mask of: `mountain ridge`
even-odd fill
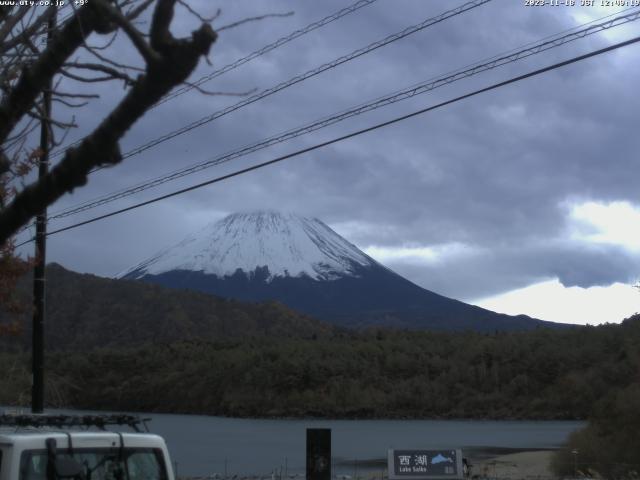
[[[123,273],[120,278],[156,283],[167,287],[198,291],[244,301],[277,300],[296,310],[343,327],[356,328],[374,326],[413,329],[465,330],[491,331],[498,330],[528,330],[543,326],[556,327],[564,325],[530,318],[525,315],[513,316],[497,313],[431,292],[404,278],[367,255],[317,219],[269,211],[259,211],[250,213],[232,214],[188,236],[178,244],[162,251]]]

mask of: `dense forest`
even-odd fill
[[[595,403],[588,425],[583,429],[573,433],[564,448],[555,453],[552,463],[553,470],[560,476],[572,476],[577,473],[583,476],[609,478],[632,478],[636,479],[640,477],[640,408],[640,380],[636,372],[634,382],[623,388],[611,390]]]
[[[70,271],[56,264],[47,265],[46,330],[47,350],[85,350],[97,347],[126,347],[153,343],[186,340],[214,341],[260,336],[288,337],[323,336],[333,332],[333,327],[301,314],[277,302],[250,303],[231,300],[191,291],[175,290],[140,282],[109,279]],[[30,348],[31,336],[31,316],[28,308],[19,321],[24,327],[21,335],[9,338],[0,336],[0,349],[17,351]],[[20,297],[24,305],[30,305],[32,281],[29,275],[20,282],[16,296]],[[0,323],[4,317],[0,307]]]
[[[478,418],[569,419],[589,417],[598,401],[610,394],[640,383],[640,316],[634,316],[621,324],[553,331],[541,330],[520,333],[466,334],[391,331],[341,332],[307,338],[250,337],[244,340],[155,343],[138,347],[89,349],[50,353],[47,359],[49,402],[80,408],[193,413],[239,416],[272,416]],[[29,393],[28,355],[21,353],[2,353],[0,360],[0,404],[26,403]]]

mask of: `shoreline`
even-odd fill
[[[537,449],[494,447],[474,447],[462,450],[464,457],[468,459],[470,468],[468,479],[499,479],[508,480],[533,478],[550,480],[556,478],[549,467],[551,458],[555,450],[551,449]],[[386,459],[371,459],[357,462],[358,468],[353,474],[337,473],[334,469],[330,478],[338,480],[387,480]],[[284,475],[276,470],[269,474],[239,475],[222,475],[218,474],[201,476],[180,476],[178,480],[293,480],[306,478],[304,473],[299,473]],[[351,465],[353,461],[344,459],[335,463],[335,465]]]
[[[549,478],[556,477],[551,470],[550,465],[555,449],[490,449],[481,449],[468,456],[470,467],[470,477],[501,479],[528,478]]]
[[[471,446],[469,447],[461,447],[465,458],[479,461],[517,454],[531,452],[553,452],[562,447],[546,447],[542,448],[530,447],[509,447],[487,446]]]
[[[469,417],[459,416],[435,415],[430,416],[394,415],[367,416],[349,415],[326,416],[309,414],[295,415],[271,415],[267,413],[263,415],[237,415],[221,413],[212,413],[174,410],[176,411],[162,410],[136,410],[101,408],[84,408],[69,406],[45,406],[45,413],[52,412],[89,412],[93,414],[115,414],[123,413],[135,415],[175,415],[196,417],[200,416],[224,419],[255,420],[311,421],[442,421],[487,422],[576,422],[587,422],[587,418],[562,416],[535,417],[519,416],[473,416]],[[3,411],[15,413],[30,414],[30,407],[7,404],[0,406],[0,415]]]

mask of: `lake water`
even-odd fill
[[[460,448],[464,450],[491,447],[534,449],[556,448],[564,443],[571,432],[585,425],[582,421],[481,421],[459,420],[298,420],[244,419],[189,415],[155,414],[139,414],[144,418],[151,418],[149,430],[164,437],[180,476],[207,476],[217,474],[222,476],[269,475],[273,472],[292,475],[305,473],[306,428],[330,428],[332,432],[332,474],[353,476],[366,472],[379,474],[385,469],[387,449],[439,449]],[[108,413],[47,409],[47,413]]]
[[[404,420],[276,420],[242,419],[184,415],[153,414],[150,429],[166,439],[180,475],[225,475],[269,474],[274,471],[290,474],[304,473],[306,449],[306,428],[332,428],[332,473],[352,475],[357,472],[383,470],[388,448],[420,449],[497,447],[518,448],[554,448],[563,444],[571,432],[583,426],[584,422],[570,421],[500,421]]]

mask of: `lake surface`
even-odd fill
[[[269,474],[274,471],[289,475],[304,473],[306,449],[306,428],[332,428],[333,474],[352,475],[357,472],[381,470],[385,467],[374,460],[385,460],[389,448],[425,449],[485,447],[529,448],[554,448],[563,444],[571,432],[583,426],[584,422],[570,421],[507,421],[399,420],[276,420],[242,419],[184,415],[153,414],[150,429],[166,439],[180,475],[209,475],[217,473],[223,475]]]
[[[475,449],[486,447],[537,449],[557,448],[564,443],[571,432],[586,424],[579,421],[484,421],[462,420],[322,420],[244,419],[191,415],[153,414],[138,414],[144,418],[151,418],[149,430],[164,437],[180,476],[207,476],[217,474],[221,476],[270,475],[275,472],[285,475],[305,474],[306,428],[330,428],[332,432],[332,474],[353,476],[366,472],[379,474],[385,469],[387,449],[439,449],[460,448]],[[109,413],[47,409],[47,413]]]

